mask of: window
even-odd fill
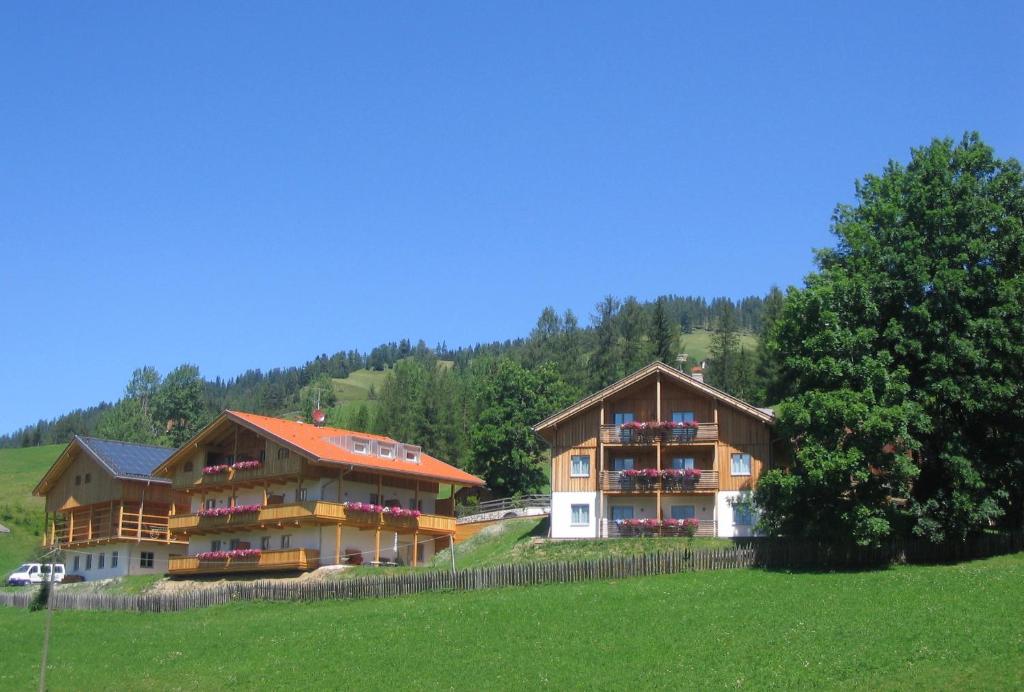
[[[297,502],[305,501],[307,498],[307,488],[298,488],[295,492],[296,503]]]
[[[219,538],[211,541],[211,551],[221,551],[222,542]]]
[[[88,554],[84,557],[86,557],[85,562],[85,570],[88,570],[87,571],[92,569],[92,554]]]
[[[421,499],[417,501],[415,498],[410,498],[409,503],[409,509],[413,509],[418,510],[422,512],[423,510],[423,500]]]
[[[574,526],[585,526],[589,525],[589,516],[590,504],[571,504],[571,524]]]
[[[671,468],[676,470],[691,469],[695,468],[695,459],[691,457],[674,457],[671,461]]]
[[[112,551],[111,556],[111,568],[117,568],[118,566],[119,555],[118,551]]]
[[[258,455],[258,460],[262,463],[264,463],[266,459],[265,460],[266,454],[266,450],[264,449],[260,449]]]
[[[418,452],[411,450],[406,450],[405,457],[406,461],[411,462],[418,462],[419,456]]]
[[[733,523],[737,525],[744,525],[749,526],[754,524],[753,512],[750,506],[745,504],[740,505],[734,505],[733,510]]]
[[[377,504],[377,505],[381,504],[381,496],[376,494],[370,494],[370,501],[369,499],[370,504]]]
[[[747,476],[751,475],[751,458],[750,454],[736,453],[731,455],[731,474],[735,476]]]
[[[571,465],[570,476],[575,477],[590,477],[590,455],[573,455],[571,458]]]
[[[387,458],[389,459],[394,457],[394,447],[387,445],[378,445],[378,455],[383,458]]]
[[[693,422],[695,419],[694,412],[690,411],[672,411],[672,422]]]
[[[262,536],[260,542],[261,550],[271,550],[271,536]]]
[[[613,521],[632,519],[634,516],[634,508],[631,506],[611,506],[611,517]]]
[[[280,549],[286,549],[290,548],[291,542],[291,535],[282,535],[280,538]]]
[[[183,466],[183,471],[186,472],[192,472],[194,468],[193,463],[192,461],[186,461]]]
[[[385,501],[383,506],[390,508],[401,508],[401,502],[397,498],[393,498]]]
[[[229,465],[233,464],[235,460],[235,456],[232,454],[228,455],[227,455],[224,463],[228,465]]]
[[[98,556],[98,569],[104,569],[105,565],[105,553],[101,552]]]
[[[91,481],[91,475],[90,473],[86,473],[84,477],[84,483],[90,483]]]
[[[140,553],[140,568],[153,568],[155,560],[153,552],[144,551]]]
[[[241,543],[240,539],[229,539],[229,550],[235,550],[239,549]]]
[[[80,556],[76,555],[73,560],[73,570],[77,572],[78,571],[80,570]]]
[[[277,451],[277,460],[285,460],[289,458],[289,450],[280,446]]]
[[[617,412],[613,414],[614,418],[614,423],[617,425],[621,425],[625,423],[634,421],[634,414],[631,412]]]
[[[207,499],[205,503],[205,509],[214,509],[216,506],[216,499]]]
[[[613,457],[612,462],[614,471],[620,471],[632,469],[634,468],[634,459],[630,457]]]
[[[695,507],[692,505],[674,505],[670,507],[671,518],[680,520],[684,519],[695,518]]]
[[[367,440],[357,439],[353,439],[352,444],[353,452],[360,454],[368,454],[369,450],[369,443]]]
[[[81,475],[76,475],[75,478],[75,485],[80,487],[81,483]]]

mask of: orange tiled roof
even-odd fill
[[[309,424],[253,414],[227,410],[224,415],[249,427],[257,429],[303,451],[314,459],[345,464],[381,471],[422,476],[448,483],[455,483],[468,486],[483,486],[485,481],[421,451],[419,464],[405,461],[355,453],[341,448],[327,441],[329,437],[352,435],[373,440],[397,443],[393,439],[383,436],[331,427],[319,427]]]

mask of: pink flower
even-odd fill
[[[202,471],[203,475],[216,475],[220,474],[225,473],[229,470],[229,466],[225,464],[219,464],[217,465],[205,466]]]
[[[231,467],[236,470],[242,470],[257,469],[261,467],[262,463],[257,459],[246,459],[234,463]]]

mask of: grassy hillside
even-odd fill
[[[0,449],[0,522],[11,530],[11,534],[0,534],[0,577],[6,578],[7,574],[23,561],[35,554],[41,540],[43,513],[43,500],[31,495],[31,490],[63,449],[63,444],[16,449]]]
[[[598,559],[603,557],[640,555],[672,550],[729,547],[733,543],[727,539],[705,538],[631,538],[579,541],[536,541],[548,534],[548,519],[526,519],[503,521],[456,545],[456,561],[459,568],[487,566],[519,562]],[[445,569],[450,563],[450,554],[445,549],[436,556],[431,564]]]
[[[428,594],[383,600],[300,603],[242,603],[186,613],[128,614],[65,611],[54,614],[49,681],[54,689],[102,689],[303,688],[357,685],[365,689],[657,689],[746,687],[882,689],[926,688],[1019,689],[1024,683],[1024,601],[1017,592],[1024,577],[1024,556],[1016,555],[954,566],[898,568],[862,573],[790,573],[742,570],[450,594]],[[45,614],[0,608],[0,689],[29,689],[35,685]]]
[[[702,329],[695,329],[692,333],[680,335],[679,353],[686,353],[688,357],[688,362],[691,366],[698,363],[708,357],[713,333]],[[741,347],[752,353],[756,349],[758,340],[754,334],[741,334],[740,339]]]

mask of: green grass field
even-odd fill
[[[548,519],[518,519],[504,522],[456,545],[456,563],[459,568],[479,567],[520,562],[575,560],[587,560],[616,556],[626,556],[685,549],[697,550],[731,546],[732,542],[727,539],[705,538],[631,538],[579,541],[551,541],[537,542],[532,539],[547,536]],[[432,565],[442,569],[450,565],[450,555],[446,549],[435,556]]]
[[[34,556],[42,539],[43,500],[32,496],[31,491],[63,449],[63,445],[0,450],[0,522],[11,530],[11,534],[0,534],[0,576],[5,580],[8,573],[24,561]]]
[[[1024,580],[1024,554],[952,566],[896,568],[872,572],[795,574],[749,570],[694,573],[636,579],[346,602],[290,603],[242,603],[183,613],[150,614],[59,612],[54,615],[49,680],[52,689],[193,689],[197,688],[282,689],[357,687],[365,689],[654,689],[733,688],[1019,689],[1024,683],[1024,601],[1018,592]],[[19,690],[35,687],[45,615],[0,608],[0,689]]]
[[[688,357],[688,364],[692,366],[707,358],[713,333],[702,329],[695,329],[692,333],[680,335],[679,353],[686,353]],[[751,353],[757,348],[758,339],[754,334],[740,334],[740,346]]]

